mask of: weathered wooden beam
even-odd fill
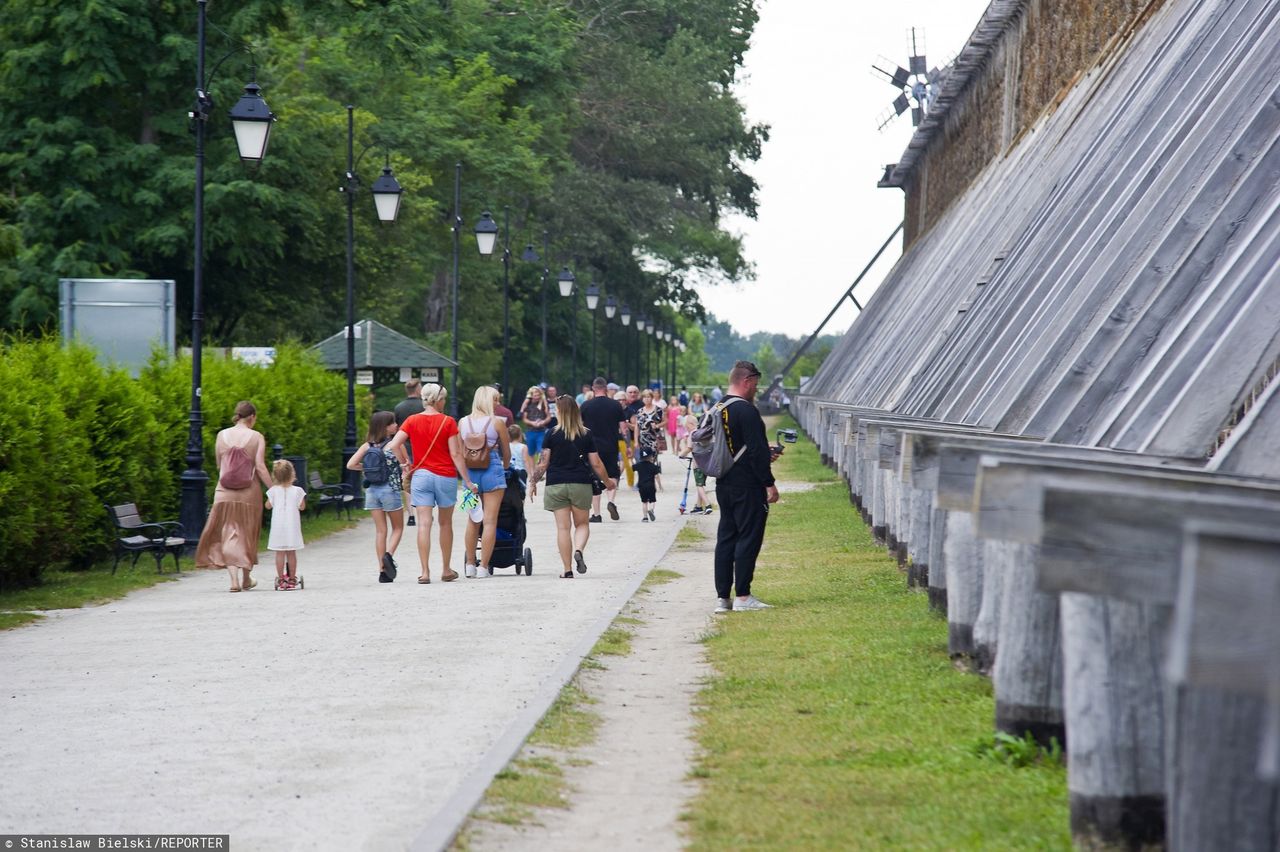
[[[1103,468],[1119,465],[1132,469],[1166,469],[1179,472],[1192,473],[1200,469],[1185,458],[1162,456],[1148,456],[1099,448],[1051,444],[1017,445],[999,444],[975,437],[960,440],[941,440],[926,450],[917,445],[917,456],[936,453],[938,474],[937,491],[937,505],[946,509],[974,510],[978,473],[984,456],[1012,461],[1023,460],[1030,464],[1055,462],[1057,466],[1077,468],[1097,466]],[[930,439],[925,438],[926,448]]]
[[[1174,849],[1280,849],[1280,791],[1275,784],[1280,766],[1280,591],[1280,530],[1276,526],[1188,521],[1182,540],[1181,573],[1167,669],[1174,686],[1170,779],[1170,843]]]
[[[976,531],[982,537],[1037,543],[1043,540],[1042,518],[1048,517],[1042,506],[1042,491],[1049,484],[1095,489],[1099,491],[1147,488],[1167,496],[1186,495],[1209,498],[1274,499],[1280,496],[1280,481],[1210,472],[1200,469],[1175,467],[1165,461],[1141,461],[1130,454],[1100,455],[1076,458],[1071,454],[1003,452],[981,454],[975,479]]]

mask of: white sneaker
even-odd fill
[[[467,578],[476,578],[477,575],[476,566],[469,564],[467,564],[464,569],[464,573]]]
[[[489,578],[491,575],[491,569],[484,567],[477,567],[474,569],[474,574],[475,578]]]
[[[748,595],[745,600],[740,598],[733,602],[733,609],[737,611],[762,610],[774,607],[761,601],[752,595]]]
[[[734,602],[732,598],[718,598],[717,606],[714,611],[716,614],[732,612],[734,606]]]

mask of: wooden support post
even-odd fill
[[[982,559],[983,548],[973,533],[972,516],[966,511],[949,511],[947,515],[944,551],[947,592],[948,648],[952,656],[972,656],[974,652],[973,626],[981,604],[983,580]]]
[[[946,531],[949,513],[943,509],[933,508],[930,526],[928,585],[928,597],[931,608],[943,614],[948,613],[947,574],[945,552]]]
[[[1013,542],[999,542],[994,554],[988,541],[986,574],[1003,576],[997,647],[992,674],[996,698],[996,728],[1019,737],[1029,732],[1041,745],[1049,746],[1053,739],[1065,748],[1067,741],[1063,710],[1062,682],[1063,678],[1058,596],[1039,591],[1036,587],[1035,568],[1038,546]]]
[[[1280,848],[1280,789],[1277,785],[1277,746],[1275,723],[1280,704],[1280,532],[1276,527],[1191,521],[1182,540],[1181,571],[1168,672],[1174,684],[1169,839],[1174,849],[1245,849],[1272,850]]]

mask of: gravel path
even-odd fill
[[[553,755],[564,769],[566,785],[571,791],[567,809],[540,809],[527,824],[512,826],[476,819],[470,823],[469,849],[473,852],[515,852],[550,849],[566,852],[631,849],[649,852],[674,852],[684,847],[681,814],[697,791],[697,782],[689,778],[696,758],[694,702],[696,694],[711,672],[701,640],[715,628],[713,609],[712,555],[717,518],[690,517],[687,523],[705,535],[700,542],[673,547],[658,565],[681,575],[634,597],[623,614],[637,618],[630,655],[600,657],[604,668],[583,670],[578,682],[594,702],[588,708],[602,719],[594,742],[564,752],[540,746],[532,752]],[[754,613],[735,617],[759,617]]]
[[[438,849],[466,817],[495,772],[506,763],[593,643],[669,545],[680,523],[672,488],[660,495],[658,523],[641,525],[636,495],[624,488],[618,499],[624,520],[593,525],[586,576],[559,580],[552,517],[537,504],[527,508],[535,575],[518,578],[510,568],[490,579],[418,586],[411,527],[400,550],[401,579],[393,584],[374,583],[371,521],[316,543],[300,553],[305,592],[272,592],[273,562],[260,564],[256,591],[228,595],[226,572],[201,572],[103,606],[54,613],[43,623],[0,634],[0,697],[5,734],[0,751],[0,833],[195,832],[229,834],[235,849]]]

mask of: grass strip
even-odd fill
[[[564,775],[564,766],[585,766],[585,761],[573,755],[572,750],[593,743],[602,720],[590,707],[596,702],[584,689],[580,682],[581,672],[606,669],[600,658],[606,656],[625,656],[632,652],[633,627],[644,622],[637,618],[620,614],[604,632],[569,683],[564,687],[548,711],[536,726],[518,755],[494,779],[472,818],[509,825],[536,823],[536,808],[567,808],[571,791]],[[683,575],[667,569],[653,569],[643,582],[642,589],[671,581]],[[465,852],[472,843],[475,827],[469,821],[451,848],[457,852]]]
[[[652,570],[642,583],[641,590],[645,590],[671,582],[685,575],[672,570],[658,568]]]
[[[706,540],[708,537],[702,530],[692,524],[686,524],[678,531],[675,540],[676,547],[687,548],[694,547]]]
[[[843,487],[832,483],[804,493],[785,493],[772,512],[753,591],[777,608],[767,611],[724,615],[705,643],[717,674],[699,696],[700,761],[691,775],[702,779],[700,793],[686,814],[691,849],[1070,849],[1065,771],[1052,761],[1035,761],[1022,768],[983,756],[980,745],[992,743],[994,704],[989,680],[955,670],[946,652],[946,623],[931,614],[921,594],[907,590],[904,577],[853,512]],[[780,475],[832,481],[811,443],[801,440],[774,467]]]
[[[38,611],[75,608],[104,603],[121,598],[134,591],[177,579],[182,575],[174,572],[172,557],[167,555],[164,560],[165,574],[156,573],[154,558],[149,553],[142,553],[136,564],[131,564],[132,555],[124,555],[114,575],[111,569],[113,559],[109,558],[86,569],[76,570],[62,568],[48,569],[42,572],[40,584],[31,587],[0,592],[0,630],[16,628],[40,619]],[[331,513],[303,518],[303,536],[305,541],[313,542],[333,533],[353,527],[359,522]],[[259,570],[265,567],[274,573],[274,557],[264,550],[260,557]],[[187,573],[195,568],[192,556],[184,556],[179,559],[180,570]],[[265,548],[267,538],[264,534],[260,542]]]

